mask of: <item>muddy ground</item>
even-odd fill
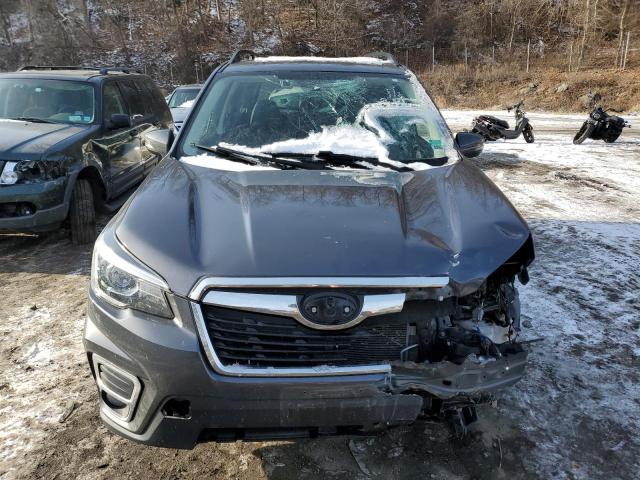
[[[637,479],[640,463],[640,129],[627,130],[618,144],[589,143],[574,148],[568,133],[580,123],[578,117],[539,115],[534,120],[538,140],[532,146],[520,141],[489,144],[476,163],[499,184],[530,223],[535,236],[538,257],[530,272],[532,281],[521,289],[525,339],[544,337],[545,341],[531,345],[530,365],[525,380],[499,396],[496,404],[481,408],[468,445],[455,441],[446,424],[424,422],[371,437],[344,437],[256,443],[203,444],[191,451],[164,450],[135,444],[110,434],[99,422],[96,392],[81,344],[92,247],[73,247],[62,232],[42,237],[0,235],[0,478],[159,479],[188,478],[244,479],[412,478],[459,479],[528,478]],[[472,112],[445,112],[454,131],[468,124]]]

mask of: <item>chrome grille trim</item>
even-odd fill
[[[200,300],[205,292],[210,289],[219,288],[342,288],[346,287],[369,288],[417,289],[422,288],[438,288],[447,286],[449,282],[449,276],[437,276],[433,277],[210,277],[204,278],[197,282],[189,294],[189,298],[196,301]]]
[[[398,289],[402,290],[446,287],[449,282],[449,276],[437,276],[433,277],[206,277],[197,282],[189,294],[191,307],[198,334],[209,362],[216,373],[223,375],[249,377],[311,377],[376,374],[385,374],[391,371],[390,363],[353,366],[319,366],[299,368],[286,367],[280,368],[271,367],[263,368],[238,365],[224,365],[216,353],[210,338],[199,302],[204,301],[209,297],[209,302],[222,301],[218,290],[210,297],[208,291],[217,289],[280,288],[335,288]],[[403,310],[395,310],[400,302],[404,304],[406,293],[386,295],[368,295],[372,297],[385,297],[382,302],[370,303],[367,309],[377,315]],[[277,306],[272,305],[269,313],[278,314],[272,309],[280,308],[286,311],[289,316],[295,314],[290,295],[253,294],[281,298],[277,298]],[[226,296],[225,302],[238,301],[238,297]],[[314,323],[312,328],[318,328]],[[373,302],[373,298],[368,301]]]
[[[400,312],[404,305],[406,294],[402,293],[374,295],[368,295],[364,296],[362,308],[357,317],[347,323],[338,325],[324,325],[315,323],[308,320],[303,316],[299,309],[296,296],[292,295],[262,294],[208,290],[201,303],[240,310],[292,317],[300,323],[313,329],[329,331],[342,330],[355,326],[367,318],[372,316]]]

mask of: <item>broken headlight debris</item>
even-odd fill
[[[115,238],[106,239],[102,236],[96,243],[93,256],[91,281],[93,291],[98,295],[113,305],[120,308],[129,308],[166,318],[173,318],[172,311],[168,303],[166,295],[167,287],[162,279],[128,254],[118,243]]]

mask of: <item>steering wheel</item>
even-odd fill
[[[304,119],[311,125],[314,131],[319,131],[320,129],[315,121],[321,108],[320,103],[324,103],[336,116],[339,116],[334,107],[333,104],[323,97],[305,97],[300,100],[299,107],[300,113],[299,124]],[[318,103],[313,102],[317,99]]]
[[[56,114],[57,113],[71,113],[79,109],[77,109],[77,108],[72,105],[68,104],[63,104],[58,107]]]

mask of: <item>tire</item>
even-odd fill
[[[88,180],[82,179],[78,179],[72,192],[69,217],[71,229],[71,235],[72,243],[78,245],[91,243],[95,240],[97,235],[93,191],[91,185]]]
[[[529,124],[523,131],[523,136],[527,144],[528,143],[534,143],[534,136],[532,127]]]
[[[577,145],[583,143],[586,139],[590,137],[594,129],[594,125],[588,122],[584,122],[580,129],[576,134],[573,139],[573,143]]]

